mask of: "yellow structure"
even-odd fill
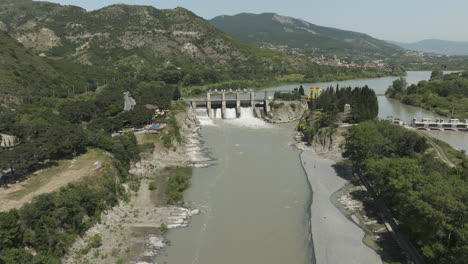
[[[323,90],[323,89],[316,87],[312,87],[308,89],[308,99],[315,99],[320,96]]]

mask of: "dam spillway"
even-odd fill
[[[193,109],[197,109],[197,112],[200,113],[200,108],[206,110],[207,116],[210,118],[220,118],[227,119],[240,117],[242,113],[242,108],[252,108],[252,112],[257,116],[261,114],[260,109],[266,114],[271,110],[269,105],[273,98],[268,97],[266,91],[263,98],[259,98],[253,90],[241,89],[237,90],[220,90],[208,91],[205,99],[193,99],[187,100]]]
[[[448,130],[453,131],[468,131],[468,119],[461,121],[458,119],[451,119],[447,121],[444,120],[440,118],[436,118],[435,121],[434,121],[429,118],[423,118],[420,122],[415,119],[412,120],[411,125],[413,127],[420,130],[435,130],[444,131]]]

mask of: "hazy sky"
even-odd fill
[[[111,4],[120,3],[144,5],[152,5],[161,9],[173,8],[179,6],[184,7],[207,19],[224,14],[231,15],[243,12],[254,13],[272,12],[305,20],[318,25],[332,27],[366,33],[374,37],[381,39],[409,42],[432,38],[449,40],[468,41],[468,0],[462,0],[326,0],[196,0],[53,0],[48,1],[81,6],[89,10],[100,8]]]

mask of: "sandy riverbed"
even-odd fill
[[[321,264],[371,264],[382,263],[380,256],[374,251],[363,243],[364,231],[348,219],[334,206],[330,200],[331,195],[343,187],[347,181],[338,175],[334,168],[335,162],[321,157],[316,154],[311,150],[304,150],[301,156],[301,161],[305,170],[313,192],[313,201],[311,207],[311,228],[313,240],[316,263]]]

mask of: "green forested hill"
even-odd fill
[[[39,87],[42,83],[47,83],[51,80],[58,79],[60,76],[58,72],[46,61],[25,48],[5,33],[0,30],[0,90],[2,93],[6,93],[14,95],[23,93],[34,86]]]
[[[330,56],[337,55],[338,57],[351,56],[354,58],[377,59],[381,59],[396,54],[402,54],[403,50],[395,45],[373,38],[365,34],[326,27],[318,26],[302,20],[278,15],[273,13],[255,14],[242,13],[234,16],[219,16],[212,19],[210,23],[220,29],[245,42],[258,46],[265,46],[272,45],[276,47],[287,46],[292,49],[298,49],[307,55],[319,56],[321,55]]]
[[[75,94],[96,89],[97,82],[100,78],[101,71],[97,69],[86,66],[82,66],[64,61],[53,61],[38,55],[32,50],[25,47],[3,31],[0,31],[0,103],[17,103],[22,100],[30,100],[41,97],[65,97],[71,94]]]
[[[156,70],[170,66],[186,69],[209,70],[222,71],[234,74],[270,73],[280,70],[288,72],[302,71],[310,64],[307,60],[269,51],[265,51],[239,42],[212,26],[208,22],[185,9],[159,10],[153,7],[145,6],[114,5],[90,12],[77,7],[27,0],[18,1],[6,0],[0,7],[0,26],[21,43],[30,48],[49,57],[65,58],[82,64],[131,69],[136,72],[145,69]]]

